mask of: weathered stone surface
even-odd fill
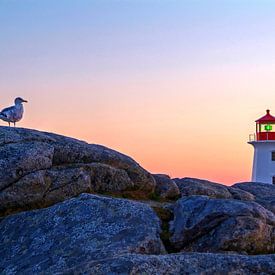
[[[125,170],[137,188],[151,191],[155,189],[155,183],[153,178],[150,173],[145,170],[131,158],[114,150],[108,148],[100,145],[91,144],[71,138],[51,133],[41,132],[33,130],[20,128],[0,127],[0,145],[15,144],[26,144],[26,146],[33,147],[33,146],[30,142],[36,141],[37,142],[42,142],[50,145],[54,148],[53,165],[59,165],[81,163],[92,163],[96,162],[109,165],[116,168]],[[2,149],[5,150],[5,145]]]
[[[208,196],[212,198],[233,199],[244,200],[253,200],[254,196],[248,192],[244,191],[240,189],[234,188],[220,184],[204,180],[197,179],[193,178],[184,178],[180,179],[176,178],[178,179],[174,179],[180,190],[182,196],[203,195]]]
[[[0,216],[7,215],[19,211],[26,210],[43,207],[44,205],[44,195],[47,191],[50,186],[50,182],[46,181],[45,180],[46,173],[45,169],[40,171],[34,172],[27,175],[12,185],[8,187],[0,193]]]
[[[238,183],[232,186],[235,188],[251,193],[255,196],[255,201],[274,213],[275,215],[275,185],[263,183],[249,182],[245,183]]]
[[[176,204],[174,210],[174,219],[171,225],[171,230],[172,236],[170,240],[174,247],[185,251],[214,252],[234,251],[242,253],[255,254],[275,253],[275,215],[261,206],[254,202],[244,202],[236,200],[220,199],[214,199],[204,196],[194,196],[187,198],[181,198]]]
[[[45,209],[30,211],[8,216],[0,220],[0,274],[36,274],[40,273],[47,274],[54,274],[91,261],[105,259],[125,253],[160,254],[166,252],[159,237],[160,229],[159,220],[151,208],[144,204],[127,200],[109,198],[86,194],[82,194],[78,198],[74,198]]]
[[[82,274],[105,275],[125,275],[129,274],[134,275],[138,275],[142,274],[147,275],[170,275],[203,274],[207,275],[220,274],[230,274],[234,275],[247,274],[257,274],[261,275],[268,274],[275,274],[275,255],[253,256],[229,255],[205,253],[181,253],[177,254],[154,256],[131,254],[121,256],[87,263],[65,271],[64,274]]]
[[[54,134],[19,128],[0,127],[0,215],[10,214],[16,211],[33,209],[39,207],[44,207],[77,195],[84,192],[119,192],[127,190],[130,191],[136,190],[148,195],[154,191],[155,185],[155,181],[151,174],[145,170],[131,158],[120,153],[103,146],[90,144],[75,139]]]
[[[135,188],[150,192],[154,190],[155,186],[155,182],[153,178],[150,173],[145,170],[137,163],[131,158],[114,150],[108,148],[101,145],[90,144],[70,138],[54,134],[47,133],[50,137],[55,139],[55,142],[51,144],[54,146],[54,156],[53,161],[54,165],[60,165],[78,163],[96,163],[96,162],[109,165],[115,168],[122,169],[126,171],[129,177],[134,184]]]
[[[19,180],[21,178],[31,172],[38,170],[50,168],[52,165],[52,161],[54,149],[51,145],[45,143],[37,142],[31,142],[27,143],[11,143],[4,146],[0,146],[0,191]]]
[[[113,166],[97,163],[93,163],[86,166],[90,169],[91,175],[91,187],[92,191],[97,192],[117,192],[126,190],[130,190],[136,187],[135,186],[135,185],[125,170],[112,167]]]
[[[15,143],[36,142],[46,142],[46,143],[55,141],[56,140],[52,138],[46,133],[35,130],[20,128],[15,127],[17,128],[6,127],[0,126],[0,146],[2,146],[6,144]]]
[[[96,163],[92,164],[83,164],[60,167],[55,167],[50,169],[37,171],[29,174],[1,192],[0,193],[0,216],[20,211],[46,207],[69,198],[74,197],[82,193],[99,192],[119,192],[133,188],[134,186],[128,175],[124,170],[120,170],[104,164]]]
[[[162,198],[167,199],[174,199],[178,197],[179,197],[180,193],[179,189],[175,182],[167,175],[161,174],[153,174],[153,176],[156,182],[156,187],[155,191],[157,195],[158,195]]]

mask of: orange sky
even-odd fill
[[[254,132],[254,120],[263,115],[267,107],[272,109],[272,105],[268,104],[263,100],[264,94],[269,98],[274,98],[273,90],[268,87],[272,82],[275,69],[270,67],[266,72],[256,68],[242,68],[238,71],[228,68],[212,68],[211,74],[199,71],[179,76],[179,72],[172,74],[167,73],[164,79],[157,75],[151,75],[150,79],[138,78],[120,82],[112,81],[107,85],[103,82],[89,86],[86,82],[80,83],[56,84],[56,88],[51,88],[51,94],[47,85],[31,87],[38,92],[34,94],[26,90],[25,97],[30,100],[26,107],[26,115],[20,126],[56,132],[76,137],[94,143],[103,144],[129,155],[139,162],[145,168],[154,173],[166,173],[173,177],[197,177],[230,184],[240,181],[250,180],[253,151],[251,146],[247,144],[249,134]],[[112,92],[112,98],[108,97],[110,88]],[[256,77],[261,72],[261,81]],[[10,104],[11,97],[4,102]],[[263,88],[263,82],[268,86]],[[260,94],[261,89],[266,92]],[[97,94],[92,92],[96,90]]]

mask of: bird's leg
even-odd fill
[[[16,122],[14,122],[14,127],[16,127]]]
[[[10,126],[10,122],[8,122],[9,124],[9,128]]]

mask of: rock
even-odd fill
[[[237,188],[234,188],[220,184],[204,180],[197,179],[193,178],[181,178],[183,179],[176,178],[178,179],[174,179],[180,190],[182,196],[203,195],[208,196],[212,198],[233,199],[242,200],[248,200],[246,201],[254,200],[254,196],[251,194]]]
[[[47,274],[55,274],[90,261],[100,260],[127,253],[152,254],[161,254],[165,252],[163,245],[159,237],[160,231],[160,224],[158,218],[151,208],[144,204],[127,200],[110,198],[87,194],[82,194],[78,198],[74,198],[47,208],[11,215],[0,220],[0,274],[36,274],[40,273]]]
[[[135,188],[150,192],[154,191],[155,187],[155,182],[152,177],[150,173],[145,170],[137,163],[131,158],[125,155],[101,145],[89,144],[70,138],[54,134],[47,133],[50,137],[56,140],[52,144],[54,147],[54,152],[53,165],[60,165],[78,163],[99,163],[106,164],[115,168],[121,169],[125,170],[134,184]]]
[[[19,127],[13,128],[0,126],[0,146],[2,146],[8,144],[20,143],[29,142],[42,142],[47,143],[56,141],[52,138],[46,133],[45,133],[35,130],[30,130],[22,128],[17,128]]]
[[[275,214],[275,185],[263,183],[249,182],[245,183],[238,183],[232,186],[234,187],[234,188],[248,192],[254,195],[255,197],[255,201],[263,206],[267,209],[271,211]]]
[[[54,149],[51,145],[38,142],[28,142],[30,143],[14,144],[9,144],[0,147],[0,191],[14,183],[27,174],[37,170],[46,169],[52,167],[52,161]]]
[[[170,230],[172,234],[170,240],[176,249],[187,251],[210,252],[229,252],[233,251],[241,253],[256,254],[275,253],[275,215],[261,206],[254,202],[245,202],[236,200],[220,199],[214,199],[204,196],[195,196],[187,198],[181,198],[176,204],[174,210],[174,218]]]
[[[89,167],[91,174],[92,190],[95,192],[118,192],[126,190],[130,190],[135,188],[135,184],[133,182],[130,178],[126,171],[121,169],[115,168],[109,165],[102,164],[96,163],[92,163],[85,167]]]
[[[131,158],[120,153],[100,145],[89,144],[75,139],[54,134],[19,128],[0,127],[0,215],[4,215],[24,210],[29,210],[47,206],[71,197],[76,196],[84,192],[103,192],[116,193],[124,191],[136,191],[146,194],[143,196],[148,196],[155,190],[155,181],[151,174],[145,170]]]
[[[133,188],[135,186],[124,170],[120,170],[104,164],[94,163],[96,164],[81,164],[72,166],[59,167],[38,171],[27,175],[0,193],[0,215],[4,216],[5,215],[19,211],[40,208],[49,206],[72,197],[74,197],[82,193],[101,192],[118,192]]]
[[[167,175],[159,174],[154,174],[153,176],[156,182],[156,187],[155,191],[157,195],[164,199],[174,199],[179,197],[180,193],[179,189],[175,182]]]
[[[102,260],[90,262],[65,271],[64,274],[72,274],[117,275],[127,274],[136,275],[144,274],[145,275],[166,275],[189,274],[203,274],[207,275],[218,274],[230,274],[234,275],[247,274],[275,274],[275,255],[253,256],[229,255],[202,253],[178,253],[180,254],[164,255],[159,256],[149,255],[144,255],[130,254]]]

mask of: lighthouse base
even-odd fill
[[[275,184],[275,140],[271,140],[273,141],[257,141],[249,142],[254,148],[254,158],[253,162],[252,181],[255,182],[260,182],[270,184]]]

